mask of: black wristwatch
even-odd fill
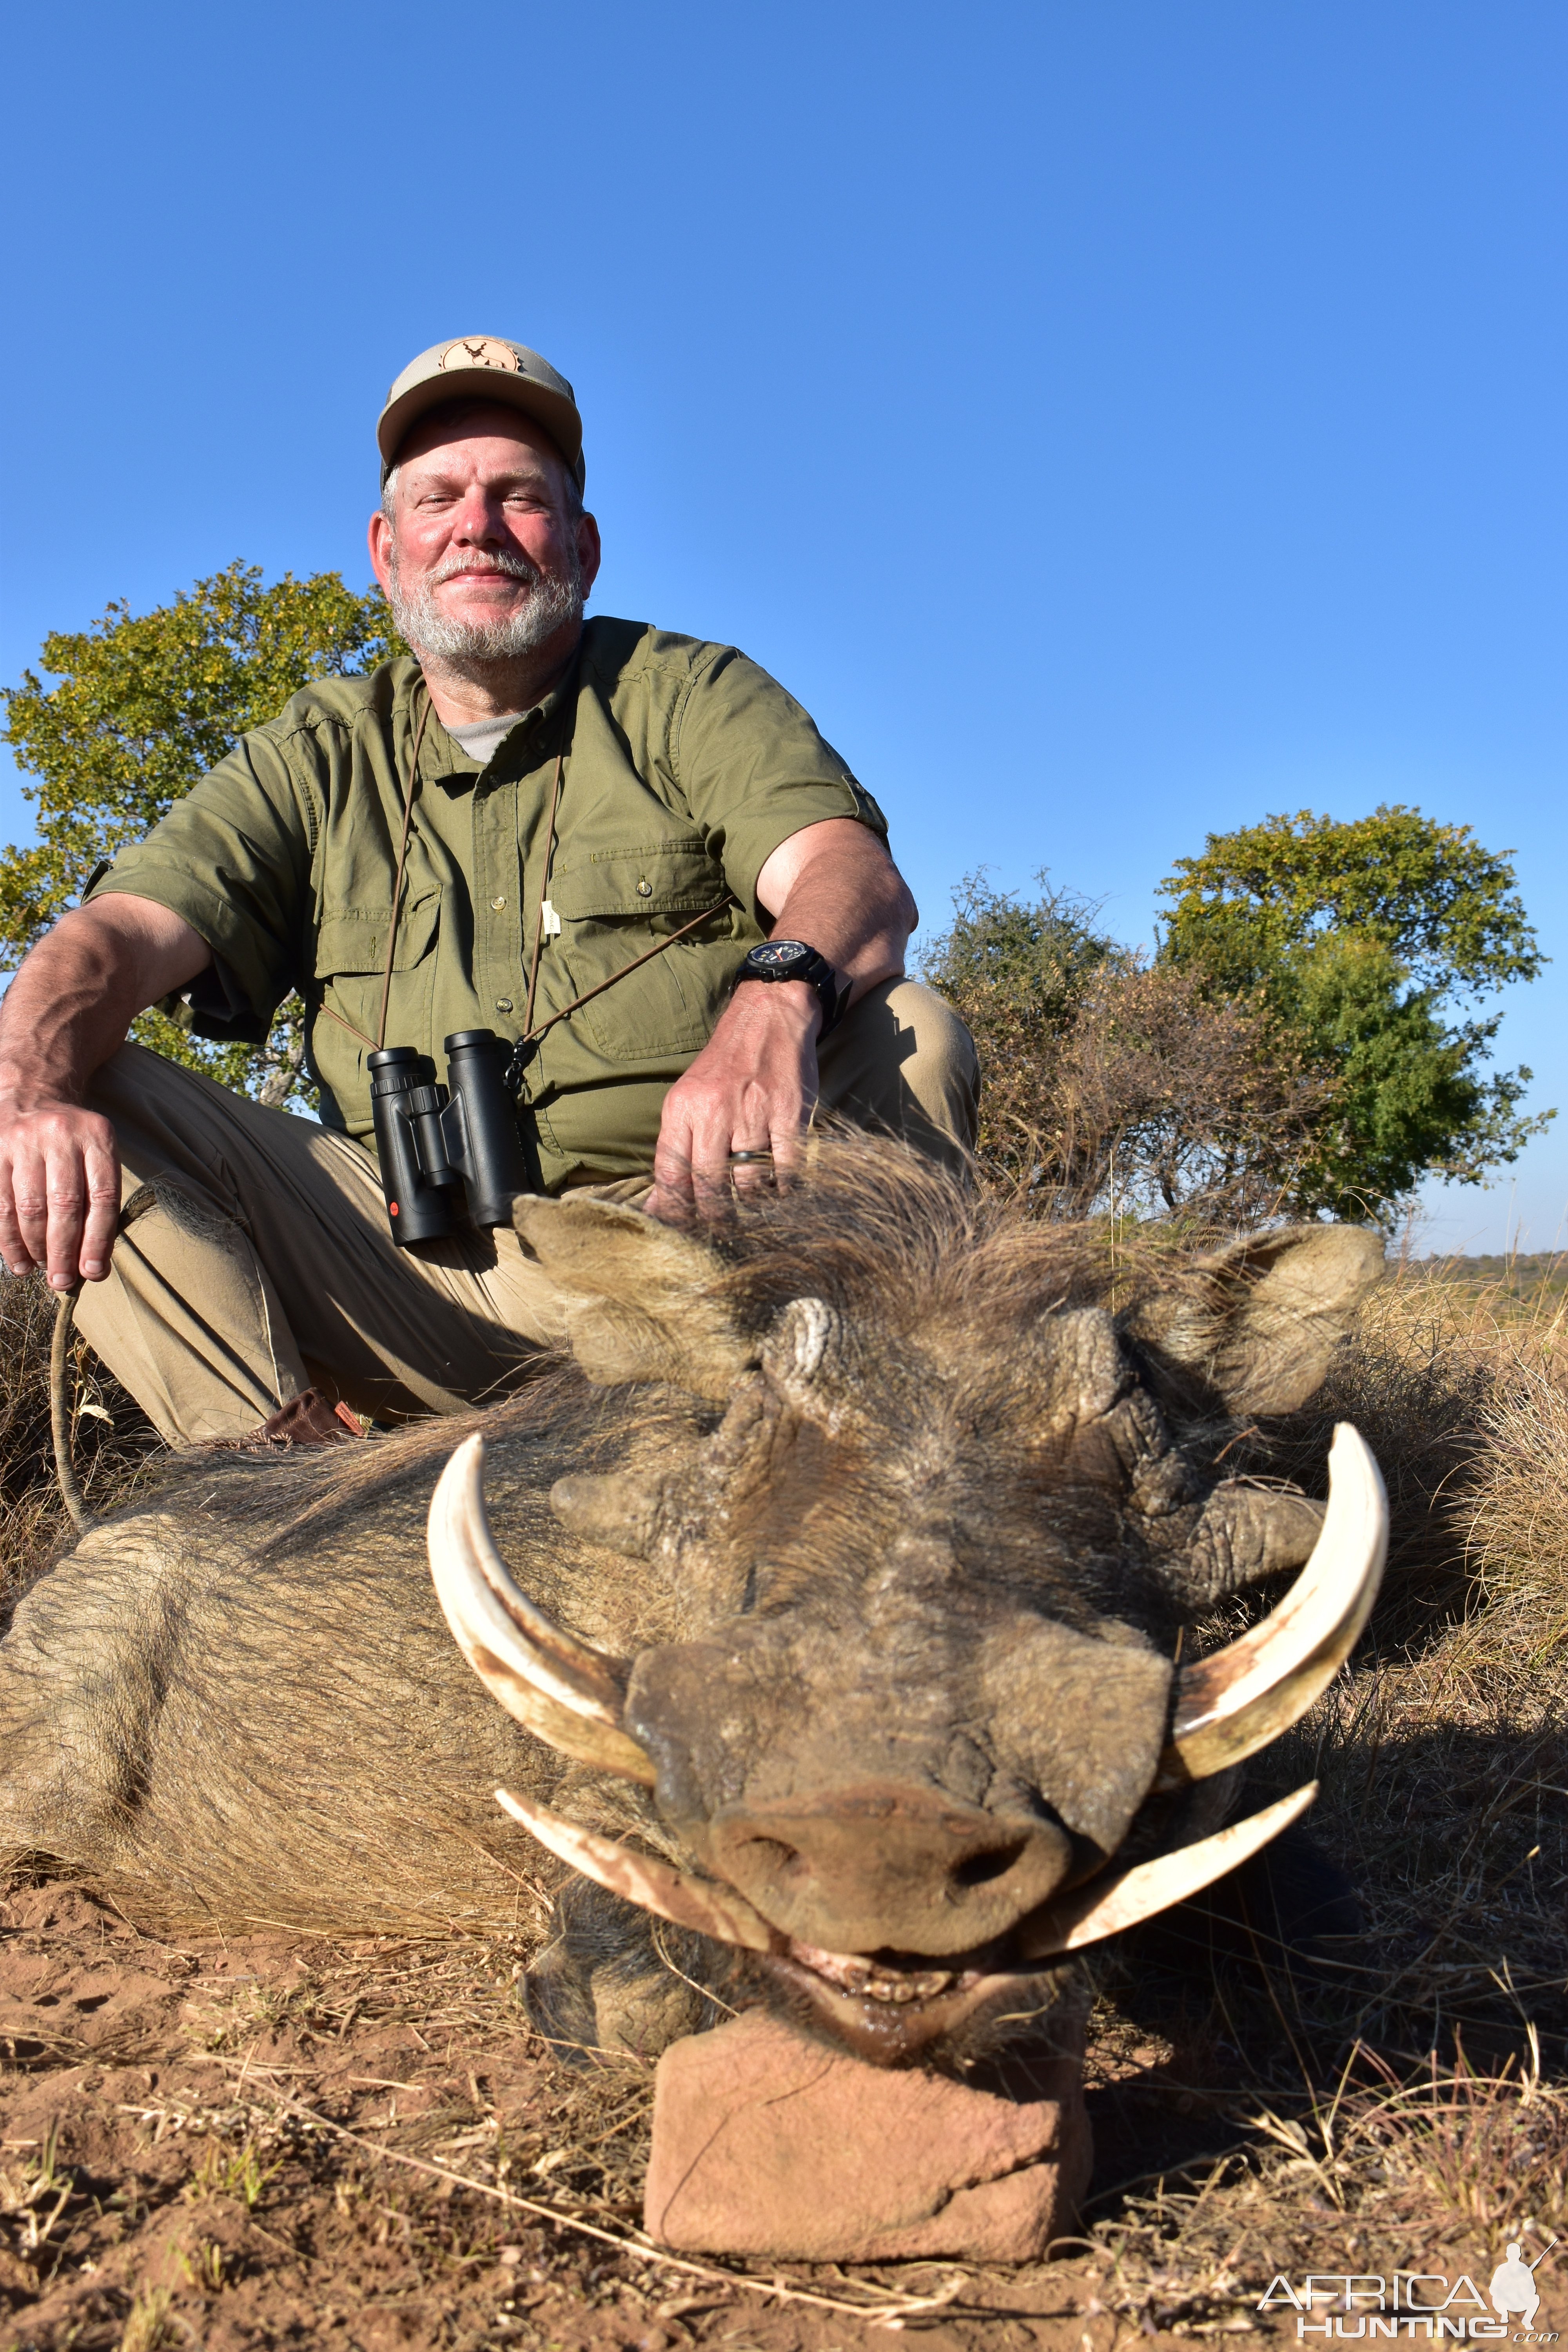
[[[746,981],[771,982],[803,981],[816,991],[822,1007],[821,1035],[826,1035],[842,1017],[850,993],[851,982],[839,985],[836,971],[818,951],[800,940],[774,938],[751,948],[736,974],[735,986]]]

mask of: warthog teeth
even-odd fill
[[[959,1978],[948,1969],[909,1972],[883,1969],[859,1956],[836,1953],[791,1940],[785,1955],[794,1963],[849,1995],[900,2006],[928,2000],[952,1989]]]
[[[1075,1950],[1122,1931],[1196,1894],[1252,1856],[1310,1806],[1319,1791],[1314,1780],[1252,1816],[1189,1846],[1178,1849],[1107,1878],[1102,1876],[1047,1905],[1024,1924],[1020,1946],[1021,1956],[1032,1962]]]
[[[1307,1711],[1350,1654],[1366,1622],[1380,1585],[1386,1556],[1388,1524],[1387,1496],[1376,1462],[1357,1431],[1349,1424],[1338,1425],[1329,1456],[1330,1496],[1321,1528],[1310,1559],[1278,1608],[1234,1643],[1180,1672],[1172,1734],[1154,1786],[1167,1790],[1215,1775],[1267,1747]]]
[[[450,1630],[471,1666],[503,1707],[537,1737],[581,1761],[651,1786],[657,1777],[650,1758],[622,1726],[622,1696],[609,1659],[567,1633],[531,1603],[513,1581],[494,1544],[482,1494],[483,1439],[475,1433],[456,1451],[437,1484],[430,1507],[426,1543],[433,1580]]]
[[[556,1857],[611,1892],[672,1924],[747,1949],[766,1953],[779,1948],[783,1941],[745,1899],[733,1890],[691,1877],[666,1862],[638,1853],[610,1838],[579,1827],[544,1807],[503,1789],[494,1791],[499,1803]]]

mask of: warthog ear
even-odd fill
[[[1357,1306],[1383,1271],[1383,1244],[1373,1232],[1346,1224],[1299,1226],[1243,1240],[1197,1264],[1197,1287],[1163,1293],[1132,1312],[1125,1328],[1154,1360],[1195,1379],[1234,1412],[1273,1414],[1293,1411],[1318,1390]]]
[[[665,1381],[716,1402],[728,1400],[737,1381],[754,1360],[755,1351],[714,1293],[724,1262],[707,1245],[620,1204],[570,1194],[561,1199],[521,1195],[513,1204],[513,1223],[565,1297],[567,1329],[573,1353],[591,1381],[605,1385],[626,1381]]]

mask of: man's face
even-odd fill
[[[417,427],[402,447],[392,488],[392,518],[378,512],[369,527],[372,562],[407,640],[426,656],[490,660],[518,659],[574,628],[599,563],[599,537],[592,517],[568,518],[562,461],[549,438],[510,408],[473,406],[447,420],[433,418]]]

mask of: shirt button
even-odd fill
[[[637,895],[646,898],[652,895],[653,885],[645,877],[639,879],[636,886]]]
[[[505,896],[497,896],[491,899],[490,904],[492,909],[498,911],[503,910],[507,903]]]
[[[495,1001],[495,1010],[500,1014],[510,1014],[513,1009],[513,1003],[511,999],[503,997]]]

